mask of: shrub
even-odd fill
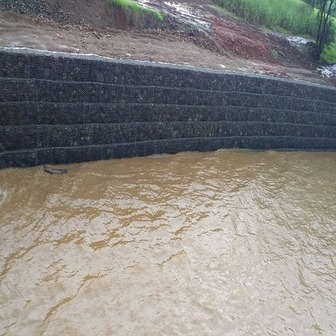
[[[336,64],[336,44],[331,44],[323,49],[320,60],[322,64]]]

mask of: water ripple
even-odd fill
[[[60,176],[46,175],[40,167],[29,169],[7,169],[0,172],[0,333],[4,335],[247,335],[332,335],[336,333],[336,300],[334,294],[336,290],[336,205],[334,198],[336,187],[336,153],[263,153],[220,151],[212,153],[186,153],[81,164],[68,166],[68,174]]]

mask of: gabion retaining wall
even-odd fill
[[[210,151],[222,148],[243,148],[257,150],[287,150],[336,151],[336,92],[333,88],[277,79],[186,68],[175,66],[155,65],[139,62],[123,62],[95,56],[80,56],[64,54],[0,48],[0,168],[33,166],[44,164],[57,164],[185,151]]]

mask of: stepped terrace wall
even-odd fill
[[[295,150],[334,151],[336,147],[336,89],[284,80],[163,65],[153,65],[140,62],[123,62],[95,56],[81,56],[25,50],[13,50],[2,48],[0,54],[0,168],[33,166],[44,164],[57,164],[185,151],[209,151],[225,148],[242,148],[256,150]]]

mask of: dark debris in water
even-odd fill
[[[51,168],[47,166],[44,166],[43,168],[45,172],[49,173],[50,174],[62,175],[67,173],[68,171],[65,169],[59,169]]]

